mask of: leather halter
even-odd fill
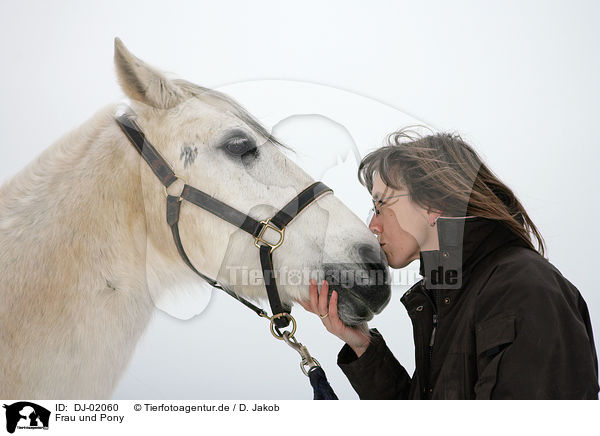
[[[141,129],[130,114],[126,113],[114,118],[121,129],[141,156],[146,161],[165,189],[166,197],[166,218],[171,230],[174,242],[181,257],[191,270],[214,287],[224,291],[257,313],[259,316],[270,318],[276,329],[289,325],[291,308],[283,305],[280,299],[275,279],[272,256],[272,252],[283,243],[286,226],[303,210],[322,195],[333,191],[321,182],[311,184],[288,203],[271,218],[259,221],[233,208],[186,183],[182,178],[178,177],[167,162],[147,139]],[[184,200],[200,207],[250,234],[254,239],[254,244],[259,249],[264,281],[273,316],[269,317],[266,312],[199,271],[194,266],[183,248],[178,227],[181,203]],[[178,179],[185,183],[179,196],[170,195],[166,190]],[[278,233],[280,238],[275,244],[264,239],[264,234],[269,229]]]

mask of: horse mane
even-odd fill
[[[139,167],[137,154],[125,147],[122,133],[114,122],[115,103],[98,111],[88,120],[60,138],[0,187],[0,279],[0,330],[0,397],[35,397],[38,392],[66,397],[75,396],[104,397],[118,378],[127,363],[119,354],[132,349],[128,344],[137,339],[154,309],[145,291],[145,239],[136,236],[145,233],[144,203],[139,192]],[[55,354],[47,355],[47,368],[52,368],[53,376],[39,371],[36,354],[42,349]],[[79,349],[78,362],[93,362],[83,370],[74,371],[70,349]],[[86,338],[70,332],[75,326],[89,330]],[[98,343],[108,352],[98,360]],[[86,385],[86,395],[77,389]],[[8,379],[10,373],[19,377]],[[29,383],[18,382],[21,377]]]
[[[88,152],[93,142],[97,140],[99,134],[114,118],[114,114],[118,105],[113,103],[99,110],[90,118],[70,131],[61,136],[23,168],[0,184],[0,214],[2,202],[21,198],[29,192],[38,190],[48,183],[48,179],[53,176],[55,171],[64,171],[70,169],[75,159],[82,157]]]

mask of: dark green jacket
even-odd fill
[[[412,378],[392,354],[381,335],[373,328],[371,344],[360,358],[346,344],[338,355],[338,363],[361,399],[598,399],[598,366],[590,319],[586,304],[579,292],[556,268],[512,233],[501,222],[480,218],[446,219],[440,218],[437,223],[441,250],[421,252],[421,274],[425,277],[401,297],[413,324],[416,368]]]

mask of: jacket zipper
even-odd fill
[[[437,329],[438,321],[438,315],[434,311],[433,318],[433,329],[430,338],[428,350],[429,351],[428,355],[429,359],[428,366],[429,373],[427,379],[426,396],[431,398],[431,394],[432,388],[431,384],[432,362],[433,348]]]
[[[428,368],[429,374],[427,374],[427,380],[425,388],[425,395],[428,396],[430,395],[431,385],[430,387],[431,382],[430,378],[431,374],[431,370],[433,350],[437,330],[438,322],[437,306],[435,302],[431,298],[428,294],[426,290],[423,289],[423,292],[429,301],[431,305],[433,312],[433,327],[428,346]],[[437,301],[437,294],[434,290],[434,297]]]
[[[430,350],[430,360],[432,356],[432,351],[434,344],[438,323],[438,317],[437,313],[433,313],[433,329],[431,335],[429,344]]]

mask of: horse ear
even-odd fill
[[[115,38],[114,45],[114,60],[120,85],[122,89],[129,98],[139,101],[155,108],[164,109],[172,108],[182,101],[183,97],[183,93],[180,88],[167,79],[162,74],[133,55],[125,46],[119,38]]]

